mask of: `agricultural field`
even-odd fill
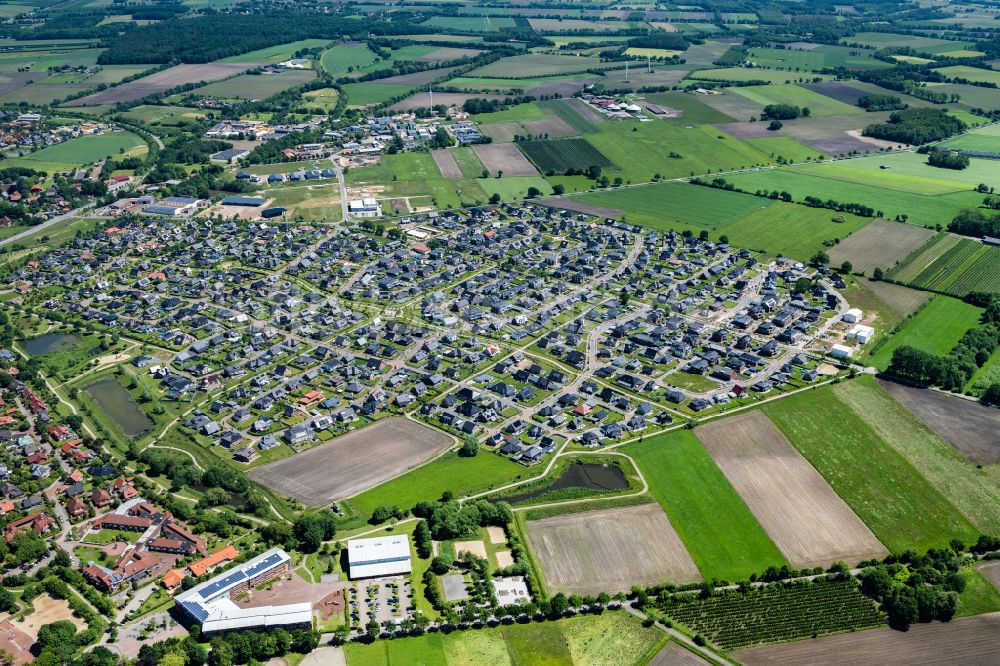
[[[1000,72],[968,66],[951,66],[947,67],[937,68],[934,71],[949,78],[956,79],[963,79],[969,81],[983,83],[990,83],[1000,85]]]
[[[787,585],[771,585],[748,592],[728,591],[702,600],[689,597],[657,603],[655,607],[661,613],[701,634],[724,650],[728,651],[766,643],[777,643],[823,635],[873,628],[885,624],[884,616],[872,600],[862,595],[854,581],[837,581]]]
[[[886,273],[887,278],[918,288],[936,291],[960,297],[972,291],[1000,292],[1000,248],[985,245],[971,239],[944,232],[934,236],[917,250]]]
[[[838,666],[845,663],[876,663],[887,666],[907,666],[917,663],[938,664],[943,663],[966,664],[988,663],[1000,650],[1000,612],[987,615],[955,619],[950,622],[914,625],[906,632],[884,629],[854,632],[812,640],[781,644],[736,652],[733,657],[748,666],[795,666],[808,663],[814,666]]]
[[[638,620],[624,611],[591,615],[584,615],[555,622],[535,623],[448,633],[430,633],[423,636],[368,644],[353,642],[344,647],[348,666],[372,666],[397,663],[457,666],[476,664],[494,664],[498,666],[515,666],[523,664],[554,666],[585,664],[596,666],[640,666],[659,651],[668,638],[660,629],[643,627]]]
[[[764,81],[773,84],[780,84],[806,82],[817,80],[829,80],[832,76],[809,72],[796,72],[754,68],[731,67],[700,70],[692,72],[689,77],[695,81],[700,80],[735,82]]]
[[[293,57],[295,52],[302,50],[323,47],[329,44],[329,40],[319,39],[304,39],[301,40],[249,52],[223,59],[218,62],[248,63],[261,64],[275,64],[289,60]]]
[[[757,47],[752,49],[747,59],[762,67],[795,71],[804,70],[819,71],[826,68],[844,67],[850,69],[871,69],[889,67],[888,63],[873,58],[874,51],[839,46],[810,44],[808,48],[779,48]]]
[[[401,83],[386,83],[387,80],[379,80],[371,82],[352,83],[342,86],[350,107],[361,107],[369,105],[380,104],[396,97],[404,96],[414,89],[414,85]]]
[[[794,568],[826,567],[835,561],[855,562],[884,556],[888,552],[867,527],[820,475],[792,446],[776,427],[760,412],[752,412],[717,420],[695,429],[695,434],[762,526]]]
[[[175,126],[179,124],[199,120],[205,117],[206,113],[198,109],[178,106],[140,105],[119,114],[126,118],[153,126],[162,125]]]
[[[303,93],[302,97],[304,102],[314,109],[320,109],[323,113],[328,113],[334,109],[339,101],[340,95],[336,88],[322,88]]]
[[[285,70],[279,73],[245,74],[224,81],[213,83],[193,90],[186,94],[227,99],[238,99],[255,100],[264,99],[288,89],[308,82],[315,78],[316,73],[310,70]]]
[[[828,386],[767,403],[761,409],[792,444],[827,481],[835,491],[891,552],[898,552],[910,548],[921,550],[946,544],[952,538],[974,541],[978,532],[967,519],[902,456],[880,436]],[[907,423],[886,420],[886,427],[906,432]],[[870,473],[874,469],[880,470],[878,475]]]
[[[668,92],[664,93],[656,93],[645,96],[646,101],[663,107],[677,110],[682,112],[678,120],[686,124],[713,124],[731,122],[734,118],[702,102],[699,96],[693,93],[675,92]]]
[[[26,163],[36,163],[40,165],[57,164],[71,167],[94,163],[108,156],[117,157],[123,152],[128,152],[145,145],[143,140],[137,135],[125,131],[98,135],[81,136],[26,155],[21,159]]]
[[[858,183],[876,183],[880,186],[904,192],[930,195],[969,191],[981,183],[991,183],[1000,181],[1000,161],[988,159],[972,159],[969,167],[963,170],[940,169],[929,165],[925,156],[912,152],[897,152],[884,155],[874,155],[859,159],[833,161],[819,166],[805,167],[803,169],[817,169],[824,177]]]
[[[616,169],[615,164],[585,140],[580,138],[570,138],[568,139],[556,139],[523,141],[516,144],[529,160],[543,173],[553,172],[560,174],[569,169],[586,171],[589,167],[596,166],[605,169]]]
[[[905,322],[902,328],[896,332],[870,356],[867,362],[881,370],[886,370],[891,360],[893,351],[902,346],[909,346],[938,355],[945,355],[951,350],[966,331],[978,324],[983,310],[957,299],[937,294],[918,312]]]
[[[1000,125],[990,125],[982,128],[975,129],[967,133],[945,141],[940,144],[951,149],[990,152],[1000,153]]]
[[[837,266],[848,260],[852,265],[854,270],[870,275],[876,267],[887,270],[903,260],[930,238],[935,232],[922,227],[884,220],[876,220],[844,239],[828,251],[832,265]]]
[[[663,511],[656,503],[631,507],[582,512],[529,521],[525,524],[528,542],[539,564],[546,585],[550,590],[583,594],[612,593],[629,590],[633,584],[650,584],[668,581],[683,583],[701,580],[700,573]]]
[[[816,117],[857,113],[865,113],[859,107],[847,104],[800,86],[779,84],[777,85],[755,86],[735,88],[735,92],[763,106],[774,104],[787,104],[795,106],[809,108],[811,115]]]
[[[432,31],[440,28],[468,32],[492,32],[515,27],[515,23],[513,19],[505,17],[469,17],[447,16],[434,16],[420,25],[421,28],[426,27]]]
[[[854,382],[841,384],[833,388],[833,393],[859,416],[869,427],[919,471],[923,477],[984,533],[994,534],[1000,527],[1000,470],[995,463],[1000,462],[1000,444],[989,434],[997,432],[1000,420],[997,410],[943,394],[866,377]]]
[[[588,69],[603,68],[600,60],[596,58],[566,55],[530,54],[524,54],[502,59],[471,71],[468,75],[474,77],[527,78],[560,74],[583,72]]]
[[[632,456],[650,487],[649,493],[660,503],[698,568],[705,579],[741,580],[768,567],[787,564],[786,560],[758,523],[746,505],[691,431],[682,430],[673,433],[657,436],[627,447],[626,452]]]
[[[375,62],[377,58],[376,54],[364,43],[342,43],[324,52],[320,59],[320,66],[329,74],[335,77],[343,75],[356,69],[363,68]]]
[[[794,163],[822,159],[825,154],[802,143],[791,137],[775,137],[753,138],[744,140],[750,145],[769,154],[773,158],[781,158]]]
[[[247,475],[262,484],[301,501],[308,506],[320,506],[348,498],[370,489],[441,453],[451,445],[450,437],[416,422],[401,418],[389,418],[339,437],[287,458],[253,469]]]
[[[514,144],[480,144],[473,146],[475,154],[492,177],[501,174],[504,176],[537,176],[538,172],[535,168]]]
[[[253,67],[252,63],[212,63],[199,65],[179,65],[124,84],[95,93],[68,103],[67,106],[92,106],[135,101],[156,93],[160,93],[185,84],[203,82],[209,82],[238,75]]]

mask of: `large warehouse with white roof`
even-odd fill
[[[364,539],[353,539],[348,541],[348,555],[351,579],[397,575],[411,573],[412,566],[408,535],[394,535]]]
[[[312,603],[303,603],[245,608],[239,607],[231,597],[289,571],[290,556],[279,548],[274,548],[203,583],[176,596],[175,601],[185,613],[201,626],[203,633],[209,633],[254,628],[291,627],[312,627]]]

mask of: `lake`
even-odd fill
[[[49,333],[37,337],[26,340],[22,343],[24,348],[30,356],[35,357],[54,352],[67,351],[71,349],[79,342],[79,338],[73,334],[53,333]]]
[[[155,425],[145,414],[124,387],[112,378],[100,380],[89,385],[84,389],[95,401],[98,405],[115,423],[127,437],[134,438],[146,433]]]
[[[598,491],[609,491],[622,490],[628,488],[629,482],[620,468],[612,465],[604,465],[589,463],[575,463],[569,465],[553,483],[522,494],[497,499],[514,504],[533,499],[556,490],[571,488],[582,488]]]

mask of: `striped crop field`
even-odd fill
[[[887,273],[890,279],[916,287],[962,297],[972,291],[1000,292],[1000,248],[988,246],[974,240],[948,233],[940,233],[930,239]]]

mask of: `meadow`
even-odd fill
[[[508,625],[504,627],[452,632],[447,634],[431,633],[418,637],[376,642],[371,644],[349,643],[344,648],[348,666],[381,666],[385,664],[418,664],[422,666],[455,666],[473,664],[558,666],[574,664],[589,664],[593,666],[616,665],[628,666],[647,663],[667,641],[667,635],[655,628],[644,628],[636,618],[621,611],[582,616],[551,622]]]
[[[93,163],[107,156],[117,156],[122,152],[126,152],[145,145],[143,141],[139,136],[126,132],[118,132],[99,135],[88,135],[75,138],[26,155],[22,159],[27,162],[43,164],[59,164],[77,166]]]
[[[758,47],[751,50],[748,59],[761,67],[778,68],[789,70],[821,70],[825,68],[845,67],[851,69],[868,69],[888,67],[889,63],[872,58],[873,52],[860,49],[828,45],[821,45],[810,50],[767,48],[769,47]]]
[[[278,45],[225,58],[220,62],[276,64],[293,58],[295,52],[305,49],[319,48],[330,44],[329,40],[319,39],[305,39],[297,41]]]
[[[513,19],[505,17],[482,17],[434,16],[420,25],[432,29],[442,28],[466,32],[489,32],[498,31],[505,28],[515,28],[515,23]]]
[[[810,160],[817,160],[824,156],[823,153],[804,144],[791,137],[778,136],[773,137],[750,139],[744,140],[747,144],[767,153],[775,159],[779,157],[794,163],[803,162]]]
[[[939,355],[947,354],[969,328],[977,325],[983,310],[955,298],[939,295],[934,297],[919,311],[907,320],[903,327],[892,335],[867,361],[882,371],[887,369],[895,349],[902,346],[908,346]]]
[[[653,93],[646,96],[646,101],[665,107],[679,110],[683,113],[678,120],[664,122],[682,122],[686,124],[712,124],[732,122],[734,118],[707,105],[699,100],[695,94],[679,92]]]
[[[405,95],[414,89],[414,85],[394,83],[383,83],[376,81],[374,82],[351,83],[343,86],[344,93],[350,106],[355,107],[382,103],[392,98]]]
[[[152,125],[176,125],[181,122],[195,121],[205,117],[206,113],[198,109],[178,106],[140,105],[119,114],[128,119]]]
[[[773,84],[780,84],[802,82],[808,82],[818,80],[830,80],[832,76],[809,72],[795,72],[754,68],[731,67],[695,71],[690,74],[689,79],[702,80],[739,82],[756,81],[766,81]]]
[[[595,58],[566,55],[526,54],[501,59],[469,72],[471,77],[496,77],[523,78],[580,72],[593,68],[603,68],[599,59]]]
[[[965,79],[969,81],[987,83],[991,83],[1000,85],[1000,72],[968,66],[950,66],[948,67],[937,68],[933,70],[949,78]]]
[[[732,91],[764,106],[772,104],[787,104],[795,106],[809,108],[812,116],[842,115],[856,113],[865,113],[859,107],[847,104],[797,85],[777,84],[761,86],[752,86],[736,88]]]
[[[356,44],[339,44],[323,53],[320,60],[321,67],[332,76],[337,77],[355,69],[362,68],[375,62],[377,58],[374,52],[361,42]]]
[[[650,493],[662,507],[705,579],[741,580],[772,565],[779,566],[788,562],[759,525],[745,504],[690,430],[680,430],[655,437],[627,447],[626,452],[633,457],[650,486]]]
[[[829,387],[823,387],[763,405],[762,410],[820,473],[891,552],[899,552],[911,547],[919,550],[946,545],[951,538],[974,540],[978,532],[967,519],[904,458],[883,439]],[[904,432],[910,424],[887,415],[884,427]]]
[[[1000,153],[1000,125],[991,125],[974,130],[963,135],[942,142],[942,145],[955,150],[965,150],[995,152]]]

